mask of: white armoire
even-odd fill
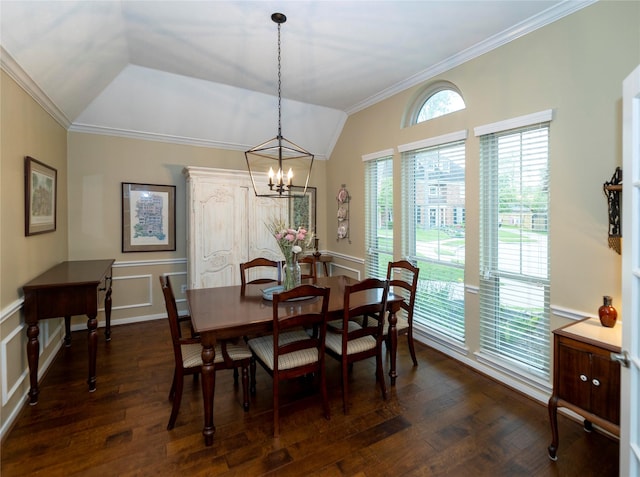
[[[186,177],[187,205],[187,228],[188,288],[197,288],[227,286],[240,284],[239,264],[257,257],[264,257],[274,260],[283,260],[281,252],[267,225],[275,219],[287,221],[288,213],[288,200],[260,197],[256,197],[248,172],[242,171],[197,167],[189,166],[182,171]],[[268,183],[265,173],[264,184]]]

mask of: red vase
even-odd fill
[[[612,298],[609,296],[603,296],[603,305],[599,307],[598,312],[599,318],[602,326],[612,328],[610,327],[614,327],[617,319],[617,311],[612,305]]]

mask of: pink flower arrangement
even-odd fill
[[[294,259],[296,255],[300,253],[311,245],[313,234],[311,234],[303,227],[299,227],[296,229],[286,226],[283,222],[274,220],[272,223],[267,225],[277,242],[284,256],[287,261]]]

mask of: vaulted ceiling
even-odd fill
[[[392,0],[258,1],[148,1],[110,0],[52,1],[0,1],[0,38],[2,67],[27,90],[63,125],[71,130],[189,143],[243,151],[277,134],[277,25],[271,21],[271,13],[282,12],[288,17],[281,30],[282,68],[282,133],[321,158],[328,158],[347,116],[594,2],[549,0],[396,1]]]

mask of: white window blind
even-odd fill
[[[389,156],[370,159],[365,156],[365,248],[366,252],[365,269],[365,277],[386,278],[387,263],[393,260],[393,159]]]
[[[456,341],[463,342],[465,333],[464,312],[465,225],[466,219],[465,194],[465,141],[459,140],[413,150],[401,146],[402,154],[403,250],[405,255],[420,268],[418,289],[414,311],[414,320]]]
[[[549,136],[549,122],[480,135],[480,290],[481,350],[539,376],[548,376],[550,360],[549,339],[549,225],[548,221],[549,203],[548,150]]]

